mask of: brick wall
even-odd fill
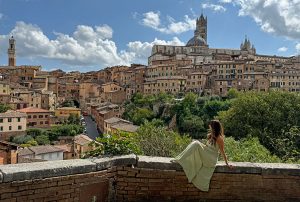
[[[292,176],[287,176],[252,174],[242,174],[214,173],[212,178],[209,192],[202,192],[192,184],[188,182],[186,176],[182,171],[168,170],[160,170],[140,168],[130,168],[126,167],[118,168],[116,181],[117,188],[116,192],[118,201],[200,201],[220,201],[225,200],[229,201],[233,200],[248,201],[300,201],[300,177]]]
[[[82,159],[10,165],[0,166],[0,201],[80,201],[84,202],[97,201],[219,201],[300,201],[300,165],[282,164],[269,164],[235,163],[235,169],[231,170],[226,167],[222,162],[218,165],[212,178],[209,192],[201,192],[190,183],[188,183],[186,176],[178,164],[170,162],[170,158],[154,157],[149,157],[130,155],[125,156],[95,159],[83,160]]]
[[[105,170],[103,171],[73,175],[56,177],[50,178],[21,181],[2,183],[0,186],[1,202],[11,202],[18,201],[22,202],[29,201],[92,201],[94,198],[98,201],[106,201],[108,198],[109,178],[115,174],[109,170]]]

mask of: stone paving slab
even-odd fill
[[[2,182],[19,181],[27,180],[32,179],[39,179],[52,177],[70,175],[75,174],[86,173],[96,171],[96,164],[88,160],[80,159],[67,160],[51,161],[44,162],[28,163],[14,164],[4,165],[0,166],[0,172],[2,176]]]
[[[103,170],[115,166],[132,166],[140,168],[156,169],[161,170],[175,170],[182,171],[181,167],[177,162],[172,162],[173,158],[145,156],[137,156],[132,154],[130,155],[117,156],[88,159],[77,159],[69,160],[51,161],[31,163],[14,164],[4,165],[0,165],[0,183],[3,182],[19,181],[45,178],[92,172]],[[246,174],[275,175],[279,175],[300,176],[300,164],[267,163],[234,162],[229,162],[234,166],[233,170],[227,167],[223,161],[219,161],[214,172],[219,173]]]
[[[113,156],[112,157],[96,158],[91,160],[93,163],[97,163],[96,164],[97,171],[102,170],[115,166],[128,166],[134,165],[134,167],[137,163],[137,158],[135,154],[129,154],[131,155]]]

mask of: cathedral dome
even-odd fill
[[[194,37],[190,39],[186,45],[187,46],[205,46],[207,45],[205,39],[204,39],[200,36],[194,36]]]

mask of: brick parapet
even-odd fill
[[[119,201],[208,201],[223,200],[232,201],[236,200],[247,201],[300,201],[300,165],[294,164],[267,164],[245,163],[234,163],[235,169],[228,169],[221,161],[217,166],[214,174],[211,180],[211,184],[209,192],[202,192],[189,183],[182,169],[178,164],[170,162],[171,158],[138,156],[132,155],[101,158],[43,162],[0,166],[0,201]]]

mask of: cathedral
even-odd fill
[[[208,22],[207,17],[204,17],[202,13],[201,16],[196,19],[196,29],[194,32],[194,36],[189,40],[185,46],[159,45],[154,45],[152,49],[151,55],[148,60],[149,65],[153,65],[153,61],[163,60],[167,60],[171,57],[176,60],[177,59],[181,60],[185,58],[193,61],[193,64],[197,64],[208,63],[220,60],[223,61],[230,61],[242,59],[253,60],[257,59],[270,61],[274,59],[274,56],[258,55],[256,54],[256,50],[254,46],[246,36],[243,43],[241,44],[240,49],[230,49],[210,48],[207,42],[208,35],[207,28]],[[277,57],[283,59],[285,57]]]

